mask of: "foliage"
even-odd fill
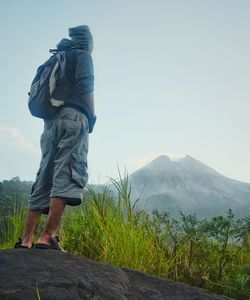
[[[13,213],[17,213],[17,211],[21,211],[23,208],[27,206],[27,200],[31,190],[32,182],[24,181],[20,181],[19,177],[15,177],[10,180],[5,180],[0,183],[0,240],[1,237],[7,229],[7,221],[6,217],[12,215]]]

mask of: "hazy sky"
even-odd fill
[[[0,126],[0,180],[18,176],[23,180],[34,180],[40,159],[39,139],[43,128],[43,121],[30,116],[27,106],[27,94],[37,67],[49,56],[48,49],[54,48],[61,38],[67,37],[69,27],[84,24],[89,25],[94,35],[95,48],[93,54],[95,70],[95,92],[97,120],[94,132],[90,137],[89,162],[90,182],[102,182],[107,176],[116,177],[117,163],[121,168],[126,167],[130,173],[161,154],[169,154],[176,156],[188,154],[213,168],[223,175],[250,183],[250,140],[249,136],[250,120],[250,59],[250,0],[126,0],[93,0],[89,1],[79,0],[66,1],[60,0],[21,0],[0,0],[1,53],[0,58],[1,103]]]

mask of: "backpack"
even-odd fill
[[[55,91],[58,81],[62,81],[65,77],[66,59],[66,55],[64,50],[53,55],[43,64],[39,67],[31,85],[30,92],[28,93],[29,97],[28,102],[28,106],[30,111],[33,116],[44,119],[48,119],[54,116],[57,112],[60,106],[64,105],[64,101],[59,99],[53,99],[53,92]]]

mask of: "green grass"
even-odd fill
[[[250,299],[250,217],[243,220],[236,220],[230,210],[227,217],[218,217],[208,220],[199,221],[195,215],[186,216],[181,214],[178,220],[173,219],[166,213],[155,211],[151,216],[145,212],[136,210],[136,205],[131,205],[131,188],[126,174],[123,179],[111,180],[117,192],[116,196],[112,196],[107,185],[100,193],[88,187],[88,196],[80,208],[67,208],[61,223],[60,233],[61,243],[64,249],[69,253],[87,257],[94,260],[145,272],[162,277],[184,282],[207,289],[212,292],[223,294],[239,299]],[[3,233],[0,249],[12,248],[23,229],[24,217],[27,210],[23,207],[19,208],[15,205],[4,221]],[[38,234],[45,220],[43,219],[42,224],[38,229]]]
[[[12,248],[14,244],[15,244],[20,236],[20,234],[23,230],[24,223],[24,219],[27,211],[24,206],[18,207],[16,202],[14,202],[13,206],[9,213],[6,217],[1,219],[0,228],[1,234],[2,232],[1,241],[1,248],[4,249]]]
[[[40,300],[41,300],[40,293],[38,286],[36,284],[36,289],[37,299]]]
[[[90,258],[129,268],[138,269],[142,271],[148,272],[154,268],[157,274],[159,274],[158,270],[160,269],[159,262],[164,260],[164,251],[160,246],[153,231],[148,230],[147,224],[144,219],[139,220],[133,219],[127,220],[125,215],[111,202],[107,201],[103,207],[97,205],[96,201],[90,200],[84,208],[73,213],[71,212],[65,216],[62,229],[62,240],[65,248],[68,252],[83,255]]]

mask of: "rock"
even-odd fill
[[[188,300],[231,299],[226,297],[210,294],[204,290],[181,283],[170,280],[165,280],[147,274],[94,261],[86,258],[68,254],[63,252],[51,250],[29,249],[13,249],[9,250],[0,251],[0,266],[1,270],[0,283],[0,300],[20,300],[39,299],[38,294],[41,300],[66,300],[89,299],[99,300],[102,299],[125,300],[154,299],[171,299],[178,300],[183,299]]]

